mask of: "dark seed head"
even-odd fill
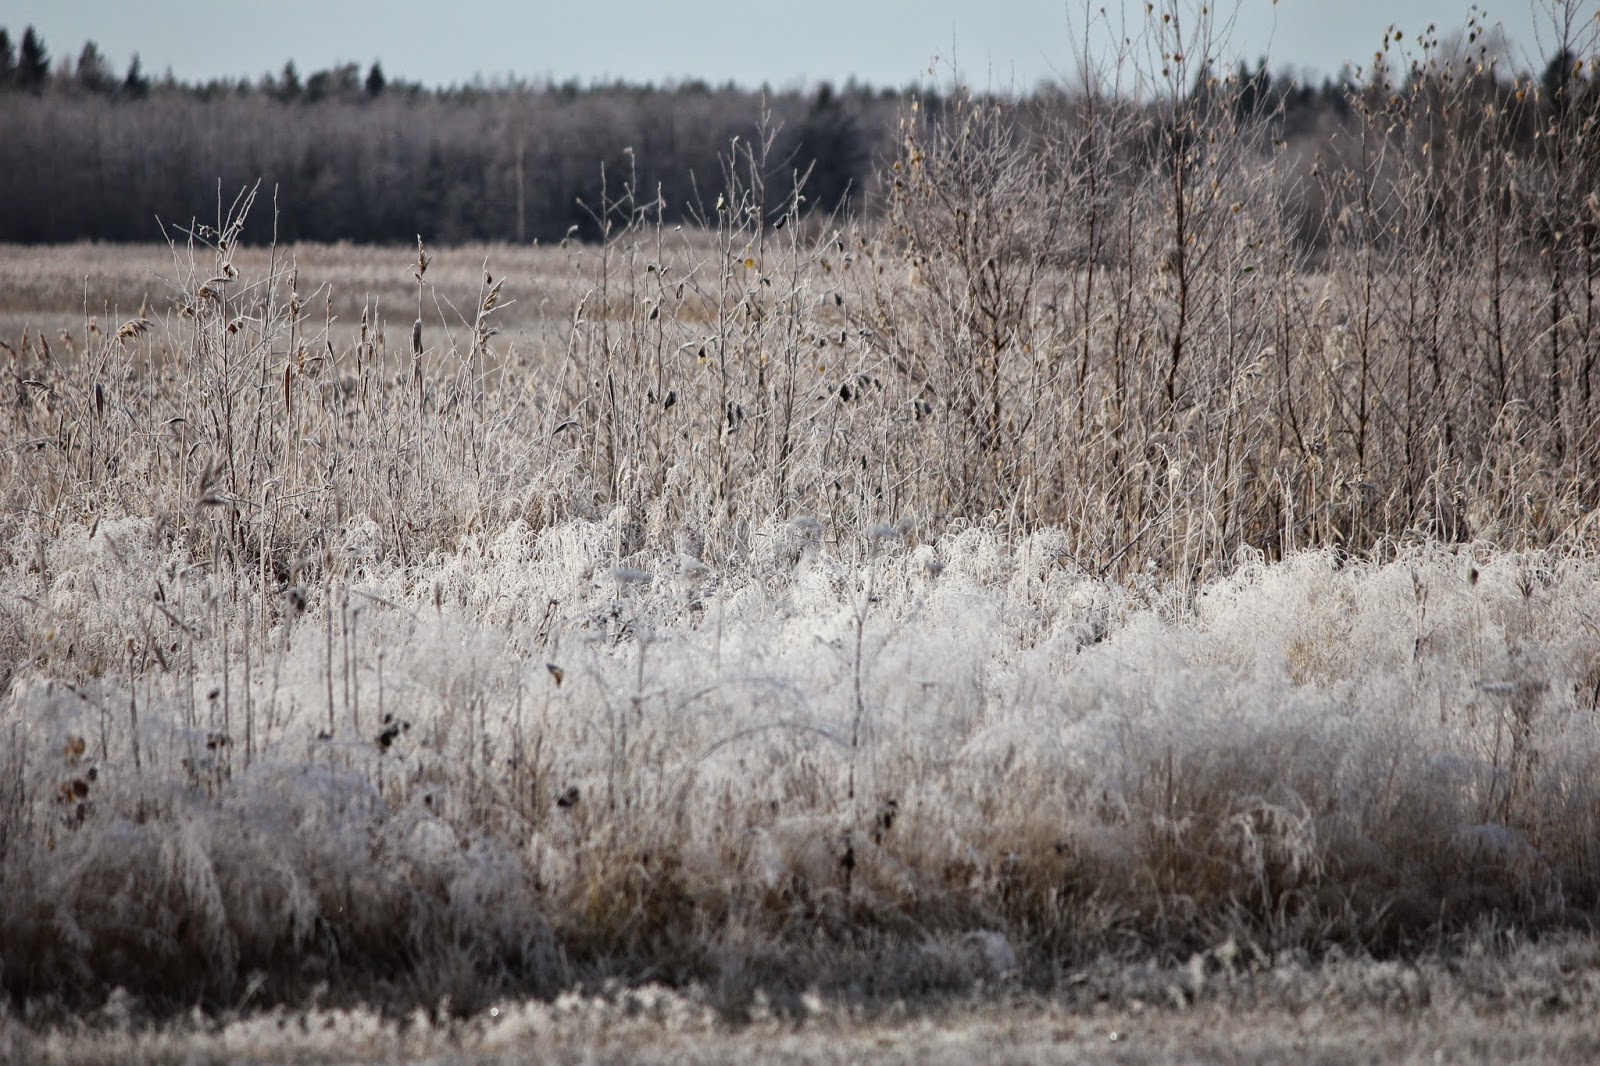
[[[884,831],[891,829],[898,814],[898,803],[896,799],[889,798],[880,809],[878,818],[879,824]]]

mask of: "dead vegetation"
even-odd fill
[[[1048,113],[957,92],[932,113],[908,105],[880,222],[808,213],[800,191],[771,211],[772,138],[733,143],[703,228],[667,224],[659,197],[621,174],[590,211],[604,244],[557,249],[572,280],[532,293],[485,264],[469,299],[444,300],[431,248],[378,253],[397,295],[342,315],[285,251],[239,247],[254,191],[171,244],[171,302],[82,330],[66,355],[37,333],[2,348],[0,503],[0,979],[11,1001],[47,1014],[128,990],[154,1007],[303,1001],[316,987],[399,1005],[479,1005],[616,977],[701,985],[729,1011],[772,989],[905,997],[1007,978],[1054,988],[1097,960],[1186,959],[1214,950],[1389,956],[1586,927],[1600,880],[1595,765],[1600,397],[1595,397],[1594,94],[1561,105],[1426,49],[1404,84],[1380,74],[1352,101],[1341,153],[1303,172],[1273,144],[1271,115],[1237,108],[1246,84],[1208,74],[1201,27],[1154,21],[1163,90],[1150,103],[1121,52]],[[499,328],[522,301],[560,309],[531,337]],[[1533,149],[1500,138],[1537,123]]]

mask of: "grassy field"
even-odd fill
[[[0,341],[27,346],[22,334],[40,335],[66,359],[85,348],[88,320],[105,330],[139,316],[141,308],[160,316],[180,294],[183,272],[170,245],[153,242],[147,245],[72,244],[32,247],[0,245]],[[317,314],[330,314],[341,324],[359,323],[364,310],[375,309],[379,317],[408,320],[416,314],[416,289],[404,248],[388,251],[352,245],[290,245],[274,249],[242,247],[233,258],[237,269],[259,277],[289,268],[298,270],[298,287]],[[432,285],[426,309],[431,319],[469,329],[479,297],[485,262],[492,257],[497,271],[515,278],[519,299],[499,316],[508,336],[537,335],[548,318],[564,316],[574,299],[575,282],[569,258],[561,249],[501,245],[456,247],[440,251],[430,270]],[[60,339],[63,331],[69,333],[71,347]]]
[[[0,1021],[0,1051],[25,1059],[387,1057],[496,1062],[536,1031],[570,1057],[963,1057],[1001,1043],[1017,1058],[1421,1057],[1588,1060],[1600,885],[1600,335],[1588,238],[1555,242],[1544,222],[1564,210],[1582,237],[1589,120],[1572,117],[1566,154],[1507,155],[1480,129],[1415,147],[1440,101],[1425,79],[1380,105],[1354,107],[1344,144],[1394,143],[1325,164],[1321,238],[1306,236],[1303,164],[1215,99],[1065,106],[1053,117],[959,94],[934,117],[909,108],[882,218],[851,222],[766,203],[761,140],[736,148],[717,215],[702,232],[665,226],[646,190],[603,204],[606,244],[539,249],[242,249],[249,193],[176,247],[8,250],[7,313],[36,324],[0,349]],[[1490,167],[1512,168],[1539,210],[1506,203]],[[1442,215],[1441,181],[1463,192]]]

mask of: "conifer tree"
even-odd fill
[[[140,58],[138,53],[134,53],[122,84],[122,92],[131,99],[141,99],[149,95],[150,88],[150,80],[143,72]]]
[[[15,48],[8,33],[4,28],[0,28],[0,92],[11,88],[15,80],[17,68],[17,62]]]
[[[25,31],[22,39],[15,81],[18,86],[36,93],[42,91],[49,79],[49,56],[42,40],[31,25]]]

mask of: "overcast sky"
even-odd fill
[[[946,80],[952,53],[969,81],[992,88],[1027,88],[1041,79],[1073,72],[1073,26],[1082,34],[1085,0],[564,0],[273,0],[272,4],[205,0],[0,0],[0,22],[17,40],[26,25],[36,26],[54,58],[75,57],[86,39],[94,39],[119,72],[137,51],[147,72],[158,76],[169,68],[183,81],[262,74],[292,59],[303,73],[341,63],[380,60],[388,75],[438,86],[501,77],[651,80],[657,82],[691,78],[781,87],[854,77],[874,85],[903,86],[926,77],[931,61],[940,60],[940,81]],[[1260,54],[1307,74],[1336,74],[1346,60],[1368,60],[1388,23],[1397,23],[1409,39],[1432,22],[1444,30],[1463,27],[1471,5],[1461,0],[1238,0],[1228,53],[1252,59]],[[1540,54],[1533,4],[1548,8],[1553,0],[1478,0],[1490,23],[1501,23],[1522,59]],[[1114,21],[1136,27],[1143,18],[1143,0],[1091,0]],[[1586,18],[1600,10],[1600,0],[1572,0]]]

